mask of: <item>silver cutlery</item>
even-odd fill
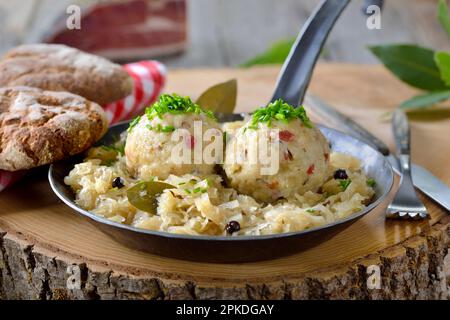
[[[393,115],[392,124],[394,136],[397,148],[397,155],[399,160],[400,168],[402,174],[399,187],[393,200],[388,206],[386,212],[386,218],[409,219],[417,220],[429,218],[429,215],[426,208],[422,202],[418,197],[415,191],[411,174],[410,143],[410,129],[407,117],[405,113],[398,108]]]
[[[332,107],[316,96],[306,95],[306,104],[313,107],[314,112],[318,113],[321,117],[330,121],[337,127],[350,134],[365,141],[386,156],[395,172],[401,176],[399,161],[396,156],[390,153],[388,148],[384,143],[358,124],[353,120]],[[415,186],[425,194],[448,211],[450,211],[450,188],[425,168],[413,163],[412,166],[412,179]]]
[[[323,0],[302,28],[288,56],[281,69],[273,96],[271,101],[281,98],[292,105],[302,104],[315,65],[321,50],[333,26],[348,4],[350,0]],[[333,108],[321,103],[319,99],[315,99],[314,106],[316,110],[325,112],[328,119],[338,120],[339,128],[342,128],[372,145],[384,155],[399,175],[400,169],[397,158],[389,152],[388,147],[381,141],[351,119],[341,114]],[[450,188],[424,168],[413,164],[412,173],[416,187],[445,208],[450,211]],[[229,120],[233,120],[237,115],[231,115]],[[312,97],[308,95],[307,99]]]

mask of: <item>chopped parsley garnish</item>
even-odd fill
[[[314,209],[307,209],[306,212],[310,213],[314,213],[317,211]]]
[[[306,127],[311,128],[313,127],[312,123],[307,115],[305,110],[303,106],[299,106],[295,108],[282,100],[279,99],[274,102],[270,103],[265,107],[257,110],[253,113],[251,121],[248,127],[252,129],[257,129],[259,123],[265,123],[269,128],[271,125],[273,120],[278,120],[288,124],[291,120],[300,119],[304,123]]]
[[[189,97],[183,97],[176,94],[168,95],[170,94],[162,94],[159,98],[153,105],[147,108],[145,112],[148,119],[151,120],[156,116],[161,119],[164,114],[168,113],[177,115],[178,114],[184,114],[188,113],[203,114],[212,119],[216,120],[216,119],[212,111],[205,110],[201,108],[198,104],[194,103]]]
[[[371,187],[375,187],[376,183],[376,181],[374,179],[370,178],[368,178],[366,184],[367,182],[367,186]]]
[[[128,132],[132,132],[131,131],[139,122],[141,118],[141,116],[137,116],[137,117],[133,119],[130,123],[129,128],[127,130]]]
[[[344,192],[347,188],[351,183],[352,182],[351,179],[347,179],[345,180],[341,180],[340,179],[339,184],[343,190]]]

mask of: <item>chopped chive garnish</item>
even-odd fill
[[[146,128],[153,131],[160,132],[169,133],[175,131],[176,129],[175,127],[170,125],[164,126],[160,125],[162,124],[157,124],[156,127],[154,127],[147,123]]]
[[[351,183],[351,179],[347,179],[345,180],[341,180],[339,181],[339,185],[340,185],[343,191],[345,191]]]
[[[367,183],[367,186],[371,187],[375,187],[376,183],[376,181],[374,179],[370,178],[369,178],[366,183]]]
[[[299,106],[295,108],[282,100],[279,99],[269,104],[265,107],[259,109],[253,113],[251,121],[248,128],[253,129],[257,129],[259,123],[264,123],[270,128],[273,119],[281,121],[285,123],[289,123],[292,119],[300,119],[304,123],[307,128],[312,128],[312,123],[307,115],[305,110],[303,106]]]
[[[170,125],[166,125],[168,126],[164,126],[162,129],[162,132],[166,132],[166,133],[175,131],[175,127]]]
[[[130,124],[128,129],[127,130],[128,132],[132,132],[131,131],[139,122],[141,118],[141,116],[138,116],[132,120]]]
[[[307,209],[306,212],[310,213],[314,213],[317,211],[314,209]]]
[[[151,120],[155,117],[162,119],[162,116],[167,113],[174,114],[184,114],[189,113],[200,114],[204,114],[211,119],[216,120],[216,119],[212,111],[202,109],[199,105],[195,103],[188,97],[183,97],[176,94],[168,95],[170,94],[162,94],[158,99],[153,105],[147,108],[145,112],[148,119]]]
[[[193,193],[197,193],[201,192],[203,188],[199,187],[197,187],[193,189]]]

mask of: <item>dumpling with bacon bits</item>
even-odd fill
[[[237,130],[226,146],[226,159],[224,167],[229,184],[239,192],[253,197],[257,200],[270,203],[283,198],[290,198],[297,194],[301,195],[309,191],[317,192],[329,176],[329,159],[330,151],[328,142],[318,128],[313,125],[302,106],[295,108],[281,100],[277,100],[263,108],[258,109],[247,123]],[[276,147],[272,148],[268,145],[263,151],[261,141],[265,139]],[[266,155],[267,160],[262,159],[261,154]],[[273,154],[269,150],[277,150]],[[271,165],[272,169],[267,170]]]
[[[217,135],[222,139],[220,128],[213,114],[201,108],[187,97],[182,97],[175,94],[171,95],[164,94],[150,107],[146,111],[144,115],[136,118],[130,125],[125,148],[126,163],[129,170],[138,179],[147,180],[157,177],[165,180],[170,174],[179,175],[189,174],[204,175],[212,173],[215,165],[202,160],[199,164],[194,162],[194,150],[197,144],[202,144],[201,152],[205,143],[201,137],[195,138],[194,133],[194,124],[201,125],[201,132],[205,133],[209,128],[217,131]],[[173,148],[178,147],[180,143],[184,143],[189,156],[188,161],[175,160],[174,156],[181,155],[181,151],[173,153]],[[178,139],[173,139],[173,135],[178,130],[179,135]]]

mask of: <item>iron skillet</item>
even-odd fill
[[[333,151],[345,152],[361,159],[364,171],[368,176],[376,179],[376,193],[372,203],[363,210],[348,217],[330,224],[304,231],[271,235],[227,237],[223,236],[200,236],[180,235],[163,232],[140,229],[115,222],[105,219],[83,209],[74,203],[75,196],[70,188],[64,184],[64,177],[68,175],[75,164],[82,161],[82,157],[77,157],[51,165],[48,176],[51,187],[57,196],[67,205],[96,225],[102,231],[121,243],[131,248],[141,250],[155,254],[174,258],[198,261],[215,262],[246,262],[277,258],[281,256],[289,255],[314,246],[329,239],[377,207],[385,198],[392,186],[393,180],[393,170],[383,155],[365,143],[336,130],[325,127],[318,126],[330,143]],[[98,144],[112,144],[115,138],[128,127],[128,123],[122,123],[111,127],[107,134]]]
[[[71,208],[88,219],[104,232],[126,246],[159,255],[186,260],[227,263],[236,262],[246,262],[270,259],[292,254],[314,246],[329,239],[377,207],[385,198],[392,186],[393,180],[392,168],[383,155],[362,141],[330,128],[318,126],[331,144],[332,150],[349,154],[361,159],[364,171],[368,176],[376,179],[376,193],[372,203],[363,210],[343,219],[327,225],[299,232],[260,236],[243,236],[235,237],[213,236],[188,236],[140,229],[107,220],[80,208],[74,203],[74,194],[63,181],[75,164],[83,161],[80,156],[49,166],[49,180],[52,188],[58,197]],[[350,0],[324,0],[304,25],[283,66],[271,101],[281,98],[292,105],[299,105],[302,101],[309,83],[314,66],[325,41],[334,24]],[[126,122],[112,127],[99,144],[109,144],[129,126]],[[220,122],[238,120],[240,115],[218,115]]]

